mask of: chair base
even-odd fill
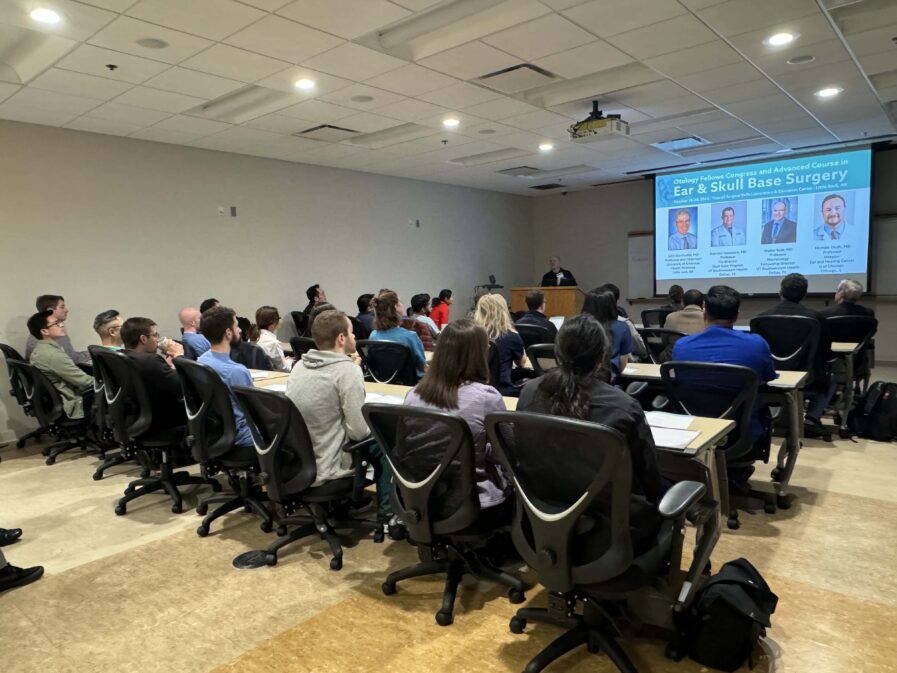
[[[254,514],[263,518],[259,528],[266,533],[273,531],[273,515],[262,503],[268,500],[267,495],[259,491],[255,490],[244,493],[232,493],[221,495],[211,495],[201,499],[196,508],[197,514],[205,517],[197,530],[197,535],[204,538],[209,534],[211,523],[215,520],[230,512],[242,508],[245,512]],[[208,506],[217,503],[223,503],[209,514]]]
[[[441,607],[434,617],[439,626],[449,626],[453,621],[454,605],[458,587],[465,574],[495,582],[509,588],[509,601],[515,604],[522,603],[525,599],[525,591],[530,587],[518,578],[494,566],[474,550],[464,550],[447,546],[435,551],[436,560],[425,560],[418,564],[391,573],[381,587],[384,595],[393,595],[396,591],[396,584],[400,581],[413,578],[438,574],[446,574]],[[421,551],[429,556],[433,553],[423,547]]]
[[[18,438],[16,442],[16,447],[20,449],[24,449],[26,442],[30,439],[39,439],[49,431],[45,428],[41,427],[35,430],[24,435]]]
[[[105,455],[104,450],[85,434],[72,435],[66,432],[61,432],[55,435],[59,441],[49,446],[42,449],[42,453],[46,458],[45,464],[50,465],[55,464],[57,457],[66,452],[76,449],[86,451],[89,447],[97,450],[100,457],[104,459]]]
[[[133,457],[123,450],[106,456],[104,460],[97,468],[92,476],[93,480],[99,480],[103,479],[105,471],[114,466],[125,463],[133,458]],[[140,476],[146,477],[149,474],[143,475]]]
[[[768,514],[775,514],[779,508],[788,509],[791,505],[787,496],[778,496],[773,493],[769,493],[748,487],[747,489],[741,492],[730,491],[729,498],[729,510],[727,520],[727,527],[734,530],[740,528],[739,511],[753,512],[761,509]]]
[[[126,515],[128,502],[147,494],[162,490],[170,496],[173,502],[171,512],[178,514],[183,511],[182,498],[177,486],[194,485],[210,485],[215,492],[220,492],[221,484],[217,480],[196,475],[192,475],[185,471],[175,473],[167,456],[163,455],[159,474],[135,480],[129,483],[122,497],[115,506],[115,515]]]

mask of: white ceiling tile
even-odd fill
[[[459,82],[453,85],[417,96],[422,100],[449,108],[460,109],[502,97],[502,94],[493,91],[485,88],[464,82]]]
[[[30,87],[25,87],[8,99],[3,105],[20,108],[44,109],[50,111],[56,111],[73,114],[82,114],[101,105],[103,101],[99,100],[52,91],[37,89]]]
[[[156,124],[157,128],[189,134],[196,136],[208,135],[226,130],[232,126],[225,123],[183,115],[174,115]]]
[[[57,67],[83,73],[136,84],[142,83],[147,79],[158,74],[168,68],[169,64],[151,60],[86,44],[83,44],[57,63]],[[113,71],[106,67],[110,64],[117,66]]]
[[[561,12],[569,19],[600,37],[606,37],[646,26],[685,14],[686,10],[675,0],[628,0],[623,8],[617,0],[593,0]]]
[[[717,36],[699,20],[690,15],[684,15],[642,28],[613,36],[607,40],[625,52],[639,59],[644,59],[716,40]]]
[[[355,110],[317,100],[309,100],[281,110],[277,113],[298,118],[311,120],[320,123],[330,123],[355,114]]]
[[[347,87],[354,82],[330,75],[301,66],[294,66],[286,69],[256,82],[258,85],[282,91],[293,93],[301,97],[312,98]],[[315,88],[308,90],[299,90],[294,83],[301,79],[310,79],[316,83]]]
[[[504,124],[525,130],[529,130],[554,124],[565,128],[570,125],[570,120],[565,117],[546,110],[537,110],[537,111],[511,117],[507,118],[503,120]]]
[[[483,118],[474,116],[466,113],[460,113],[453,111],[445,113],[440,113],[419,119],[415,123],[433,128],[442,132],[446,138],[457,137],[465,127],[483,123]],[[460,123],[458,127],[448,129],[443,126],[443,120],[449,117],[458,119]]]
[[[467,108],[464,112],[492,120],[502,120],[510,117],[537,111],[539,108],[521,102],[515,99],[503,97],[503,98],[491,101]]]
[[[717,105],[724,106],[733,103],[750,99],[775,95],[781,92],[775,84],[764,78],[757,80],[735,84],[707,91],[701,91],[702,95]]]
[[[385,0],[298,0],[277,11],[280,15],[310,26],[347,39],[353,39],[399,20],[410,15],[409,11]]]
[[[415,96],[449,86],[458,81],[453,78],[415,64],[410,64],[369,79],[366,84],[408,96]]]
[[[41,3],[34,0],[1,0],[0,5],[0,25],[6,24],[48,35],[57,36],[73,40],[83,41],[117,17],[115,13],[69,0],[54,0]],[[61,20],[55,24],[41,24],[31,19],[29,14],[32,9],[43,6],[51,7],[60,14]]]
[[[713,109],[713,106],[703,99],[694,95],[688,95],[675,98],[667,98],[660,100],[633,105],[637,110],[654,118],[662,118],[675,116],[709,109]]]
[[[154,124],[170,116],[167,112],[125,105],[115,102],[108,102],[90,111],[90,117],[144,127]]]
[[[811,89],[815,91],[825,86],[836,85],[846,88],[846,82],[860,77],[861,73],[852,60],[845,61],[797,70],[776,76],[775,81],[788,90],[795,89]],[[897,68],[897,54],[895,54],[894,64]]]
[[[206,99],[139,86],[116,98],[116,102],[121,104],[173,113],[179,113],[206,102]]]
[[[21,88],[20,85],[11,84],[0,82],[0,102],[3,101]]]
[[[197,135],[163,129],[153,126],[141,130],[131,134],[130,137],[139,139],[172,144],[185,144],[197,138]]]
[[[394,3],[412,11],[420,11],[441,2],[441,0],[393,0]]]
[[[126,136],[139,130],[144,127],[138,125],[124,122],[101,119],[85,116],[81,116],[65,124],[64,127],[70,129],[95,133],[122,136]]]
[[[673,78],[682,86],[690,90],[700,92],[714,90],[738,83],[744,83],[761,79],[766,79],[763,74],[747,61],[742,61],[720,67],[689,75]]]
[[[627,106],[635,108],[643,104],[648,104],[672,98],[676,98],[688,95],[688,91],[671,80],[662,80],[617,91],[610,95],[610,99]]]
[[[894,27],[889,25],[855,34],[850,36],[848,41],[852,49],[857,56],[861,56],[889,51],[893,50]]]
[[[289,135],[317,125],[319,122],[286,116],[275,113],[273,113],[245,122],[244,126],[261,129],[270,132]]]
[[[472,79],[506,68],[520,64],[520,59],[480,42],[472,42],[420,60],[420,64],[465,80]]]
[[[541,0],[543,4],[548,6],[557,11],[561,11],[572,7],[578,5],[584,4],[588,0]]]
[[[54,68],[49,70],[30,82],[29,86],[42,89],[103,100],[109,100],[119,95],[130,88],[131,84],[75,72]]]
[[[499,32],[482,39],[488,44],[528,61],[579,46],[594,41],[594,36],[558,14],[550,14],[535,20]]]
[[[23,106],[16,105],[9,101],[0,104],[0,119],[52,126],[60,126],[75,118],[77,114],[65,110]]]
[[[572,122],[568,119],[565,119],[565,123],[561,124],[556,123],[548,126],[530,129],[532,133],[538,134],[556,140],[569,140],[569,128]]]
[[[264,56],[233,47],[221,44],[217,44],[183,62],[183,66],[197,70],[250,83],[255,82],[290,67],[289,63]]]
[[[251,5],[260,9],[267,11],[275,11],[290,3],[293,0],[239,0],[245,4]]]
[[[353,84],[337,91],[319,96],[318,99],[324,101],[363,111],[375,110],[401,101],[403,96],[362,84]],[[371,97],[371,101],[354,101],[355,97]]]
[[[753,0],[747,3],[737,0],[726,2],[699,11],[700,17],[723,35],[730,36],[765,28],[813,14],[819,14],[819,8],[814,0]]]
[[[413,122],[421,118],[430,117],[450,111],[448,109],[420,100],[409,98],[403,100],[377,109],[377,113],[407,122]]]
[[[117,12],[123,12],[138,2],[138,0],[77,0],[81,3]]]
[[[213,44],[208,40],[127,17],[121,16],[87,41],[93,45],[168,63],[176,64]],[[167,47],[160,49],[147,48],[136,43],[145,38],[159,39],[169,43]]]
[[[353,43],[346,43],[340,46],[316,56],[306,61],[303,65],[337,76],[361,82],[406,65],[405,61]]]
[[[230,0],[173,0],[143,0],[127,11],[127,15],[143,20],[213,40],[220,40],[265,16],[262,11]]]
[[[403,122],[395,119],[368,112],[363,112],[344,118],[339,121],[340,126],[364,133],[371,133],[401,125]]]
[[[343,43],[342,39],[278,16],[269,15],[260,21],[236,33],[225,40],[228,44],[294,64],[298,64],[313,56],[333,48]]]
[[[743,62],[742,56],[723,41],[719,40],[714,41],[688,48],[675,51],[645,60],[646,65],[669,77],[680,77],[727,65]]]
[[[724,107],[730,113],[752,124],[804,117],[807,113],[784,94],[772,96],[729,104]]]
[[[566,78],[570,79],[612,68],[632,62],[632,58],[605,42],[598,40],[585,45],[536,60],[535,64],[551,72]]]
[[[890,52],[882,52],[877,54],[872,54],[859,57],[859,60],[865,72],[870,75],[888,72],[894,69],[895,65],[895,55]]]
[[[153,78],[146,82],[146,86],[187,95],[207,99],[214,99],[243,87],[245,83],[179,67],[174,67]]]
[[[749,58],[768,56],[784,56],[784,61],[794,55],[809,53],[805,49],[809,49],[812,55],[812,45],[837,39],[836,34],[822,12],[817,13],[788,21],[779,21],[767,28],[742,33],[728,37],[733,46]],[[799,34],[799,38],[788,45],[776,47],[764,44],[764,40],[770,35],[779,32],[790,32]]]

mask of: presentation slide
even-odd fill
[[[655,292],[665,294],[673,283],[704,290],[712,284],[726,283],[747,294],[778,293],[781,277],[796,271],[808,277],[810,292],[833,292],[839,279],[854,278],[867,287],[871,169],[871,149],[862,149],[655,176]]]

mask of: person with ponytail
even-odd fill
[[[442,289],[438,296],[433,298],[431,304],[430,317],[435,323],[440,331],[449,321],[449,307],[453,302],[452,291],[449,289]]]
[[[638,551],[649,547],[659,525],[655,506],[664,490],[658,466],[654,441],[643,411],[635,399],[608,383],[608,357],[611,344],[607,331],[594,316],[584,313],[564,321],[555,344],[558,367],[527,383],[521,393],[516,410],[560,416],[595,422],[617,430],[626,438],[632,463],[632,496],[630,515],[633,543]]]
[[[411,349],[413,359],[416,365],[418,378],[423,377],[427,367],[426,357],[423,344],[416,333],[401,326],[404,309],[396,292],[384,288],[372,301],[375,313],[373,324],[374,329],[370,335],[369,340],[389,341],[403,344]]]
[[[592,291],[587,294],[583,304],[582,313],[591,315],[602,325],[611,339],[609,360],[612,368],[613,378],[625,368],[631,356],[633,349],[633,341],[627,326],[618,319],[616,301],[615,297],[611,291]]]

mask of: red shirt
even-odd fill
[[[440,330],[449,322],[449,306],[444,302],[431,309],[430,313],[430,317]]]

